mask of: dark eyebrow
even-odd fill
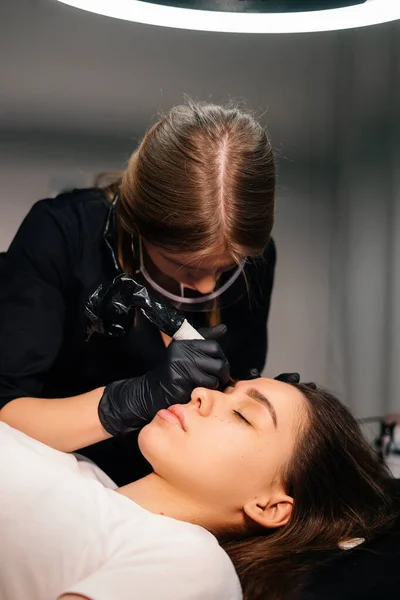
[[[245,394],[250,398],[257,401],[267,408],[268,412],[269,412],[273,422],[275,428],[277,428],[277,419],[276,412],[273,406],[266,396],[260,392],[255,388],[250,388],[245,390]]]

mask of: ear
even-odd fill
[[[287,524],[291,516],[293,508],[294,502],[293,498],[282,493],[272,498],[264,497],[257,497],[249,501],[244,505],[243,509],[245,513],[252,521],[265,528],[269,529],[281,527]]]

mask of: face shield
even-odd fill
[[[136,245],[132,239],[132,248],[136,256],[139,255],[139,271],[148,285],[157,292],[166,298],[177,309],[184,312],[209,312],[216,308],[225,308],[234,304],[247,294],[247,288],[244,273],[244,267],[246,260],[241,261],[239,265],[231,270],[222,274],[218,280],[215,289],[211,292],[207,294],[202,294],[190,288],[188,288],[178,282],[179,289],[179,293],[174,293],[158,284],[151,276],[145,266],[142,245],[140,239]]]
[[[171,280],[176,288],[176,293],[163,287],[155,281],[146,268],[141,240],[138,236],[132,236],[131,242],[132,252],[137,265],[134,276],[146,286],[148,286],[166,298],[174,307],[183,312],[209,312],[213,310],[226,308],[235,304],[248,293],[244,270],[246,259],[234,268],[221,274],[213,291],[208,294],[203,294],[186,287],[175,280]],[[110,208],[104,231],[103,238],[116,271],[121,274],[122,270],[118,262],[116,250],[115,207],[119,196],[116,196]]]

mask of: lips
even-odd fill
[[[185,410],[182,405],[178,404],[171,406],[167,409],[169,413],[171,413],[178,419],[183,430],[186,431],[187,429],[186,417]]]

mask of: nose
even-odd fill
[[[196,407],[200,415],[204,417],[209,416],[212,412],[215,400],[215,391],[204,388],[197,388],[193,390],[190,403]]]
[[[202,294],[206,294],[211,293],[214,289],[216,285],[217,279],[217,275],[209,275],[198,280],[193,282],[193,286],[198,292]]]

